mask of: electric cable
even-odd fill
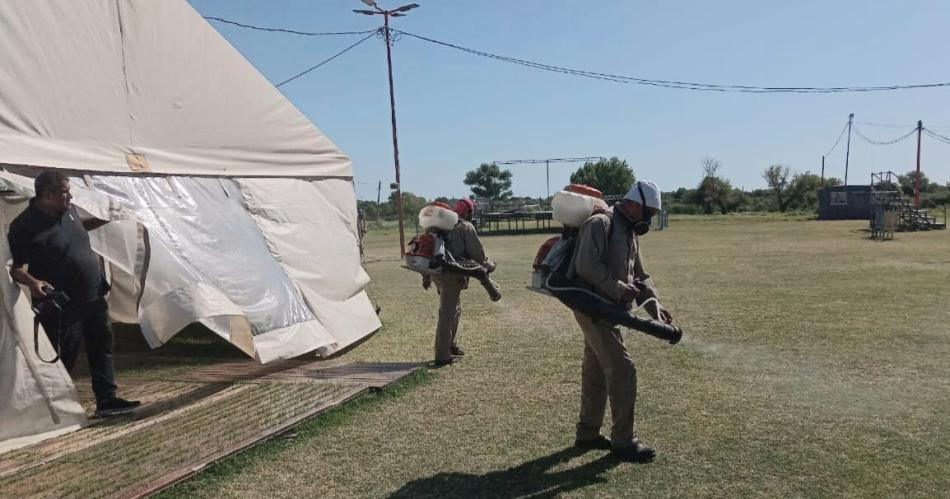
[[[830,156],[831,154],[837,146],[843,137],[848,127],[847,123],[845,123],[834,144],[824,156]]]
[[[900,84],[873,86],[805,87],[776,87],[729,84],[714,84],[671,80],[651,79],[574,69],[505,56],[469,48],[389,27],[390,32],[414,38],[426,42],[457,50],[478,56],[540,70],[614,82],[685,90],[723,92],[754,93],[839,93],[888,91],[950,87],[950,82],[944,82],[917,84]],[[306,32],[282,28],[267,28],[236,22],[218,17],[206,16],[205,19],[255,30],[309,36],[371,34],[378,32],[381,28],[364,31],[336,32]],[[316,69],[317,65],[309,70]]]
[[[283,28],[273,28],[261,27],[237,22],[217,17],[209,16],[205,16],[204,19],[232,25],[248,29],[269,32],[276,32],[306,36],[325,36],[348,35],[354,35],[367,34],[375,31],[377,29],[361,31],[333,32],[307,32]]]
[[[863,134],[857,126],[854,126],[853,128],[856,134],[865,141],[873,145],[890,145],[895,144],[908,138],[918,131],[916,126],[907,133],[895,139],[887,141],[878,141],[871,139]]]
[[[876,122],[858,121],[854,121],[854,123],[875,127],[907,129],[909,127],[916,127],[916,124],[905,124],[883,123]]]
[[[876,127],[889,128],[907,129],[909,127],[915,127],[916,129],[917,123],[909,124],[879,123],[880,122],[854,121],[854,123],[858,123],[863,125],[867,125]],[[950,127],[946,126],[930,126],[924,128],[929,128],[932,130],[946,130],[950,131]]]
[[[761,86],[713,84],[668,80],[647,79],[614,74],[594,72],[544,64],[536,62],[499,55],[464,47],[396,29],[389,28],[394,32],[428,42],[483,57],[521,65],[537,69],[623,83],[628,83],[689,90],[706,91],[756,93],[830,93],[883,91],[943,87],[950,87],[950,82],[902,85],[825,87],[767,87]]]
[[[328,63],[364,42],[375,35],[379,30],[379,29],[371,31],[367,36],[352,44],[336,54],[301,72],[275,85],[278,88],[285,84],[290,82]]]
[[[950,144],[950,137],[945,136],[937,133],[925,127],[923,129],[924,133],[938,141],[948,144]]]

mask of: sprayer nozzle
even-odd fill
[[[674,327],[674,331],[669,340],[669,344],[673,345],[677,344],[682,338],[683,334],[681,329],[677,327]]]

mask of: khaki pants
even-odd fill
[[[439,294],[440,300],[438,323],[436,328],[434,357],[436,362],[442,362],[450,360],[452,356],[451,350],[456,344],[456,338],[461,312],[460,293],[466,286],[466,277],[455,274],[444,274],[433,279]]]
[[[634,422],[634,413],[636,397],[636,369],[625,347],[619,328],[609,323],[594,319],[575,310],[574,315],[583,332],[585,343],[582,368],[581,406],[576,436],[580,440],[588,440],[596,437],[599,433],[605,413],[608,398],[609,398],[613,425],[610,434],[611,443],[615,447],[631,446],[635,437]]]

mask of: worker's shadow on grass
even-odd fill
[[[442,473],[409,482],[389,497],[392,498],[443,497],[498,497],[502,498],[531,497],[553,497],[603,481],[601,474],[618,465],[619,461],[607,455],[580,466],[555,472],[547,472],[552,468],[582,455],[586,451],[570,447],[549,455],[505,470],[492,472],[482,475],[476,475],[460,473]]]

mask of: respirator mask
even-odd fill
[[[652,215],[651,215],[633,224],[632,229],[637,236],[642,236],[649,232],[652,218]],[[637,183],[637,188],[640,196],[641,204],[641,212],[645,212],[647,208],[645,195],[644,194],[639,180]]]

